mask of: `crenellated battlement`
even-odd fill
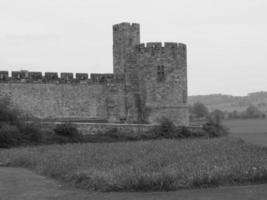
[[[140,24],[136,23],[130,23],[124,22],[122,23],[113,25],[113,30],[116,31],[128,29],[128,30],[131,29],[138,29],[140,28]]]
[[[40,72],[32,72],[24,70],[22,71],[12,71],[10,77],[8,71],[0,71],[0,83],[6,82],[15,83],[56,83],[60,84],[69,83],[83,84],[98,83],[112,83],[116,82],[118,83],[123,81],[123,77],[119,75],[109,74],[96,74],[94,73],[90,75],[90,79],[87,73],[76,73],[74,78],[74,73],[68,73],[66,72],[60,73],[60,77],[57,72],[45,72],[44,75]]]
[[[186,45],[182,43],[169,42],[165,42],[163,45],[161,42],[150,42],[146,43],[142,43],[136,46],[135,50],[139,53],[153,53],[151,54],[160,53],[169,53],[167,52],[175,53],[183,55],[185,55],[186,51]]]

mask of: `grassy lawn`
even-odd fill
[[[162,140],[118,143],[84,144],[76,144],[56,145],[22,148],[17,148],[0,151],[0,162],[7,162],[12,166],[16,166],[29,168],[41,174],[61,180],[74,185],[78,187],[93,191],[160,191],[177,190],[183,188],[193,188],[233,184],[243,184],[267,182],[267,148],[246,144],[241,140],[228,137],[218,139]]]

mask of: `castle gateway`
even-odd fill
[[[1,97],[8,97],[14,105],[38,118],[44,120],[55,121],[59,120],[115,122],[122,123],[145,123],[156,124],[163,118],[167,118],[172,121],[177,125],[187,126],[189,123],[188,117],[187,96],[187,68],[186,45],[179,43],[166,43],[162,44],[158,42],[154,43],[140,44],[140,28],[139,24],[122,23],[113,26],[113,67],[114,73],[110,74],[91,74],[89,79],[88,74],[76,73],[75,78],[72,73],[61,73],[59,78],[57,73],[47,72],[44,75],[40,72],[32,72],[24,71],[12,72],[10,77],[7,71],[0,71],[0,92]]]

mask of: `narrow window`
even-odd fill
[[[183,90],[183,103],[187,103],[187,94],[186,90]]]
[[[133,38],[130,38],[129,41],[129,45],[132,45],[133,43]]]
[[[165,80],[165,72],[164,67],[165,66],[161,65],[157,67],[157,80],[160,81],[160,82]]]

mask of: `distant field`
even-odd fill
[[[267,134],[267,120],[265,119],[248,119],[246,120],[226,120],[223,122],[225,126],[229,127],[231,131],[231,132],[236,133],[262,133],[266,132]]]
[[[230,129],[231,134],[236,137],[239,137],[249,142],[256,144],[263,145],[267,146],[267,120],[265,119],[248,119],[246,120],[226,120],[222,123]]]

